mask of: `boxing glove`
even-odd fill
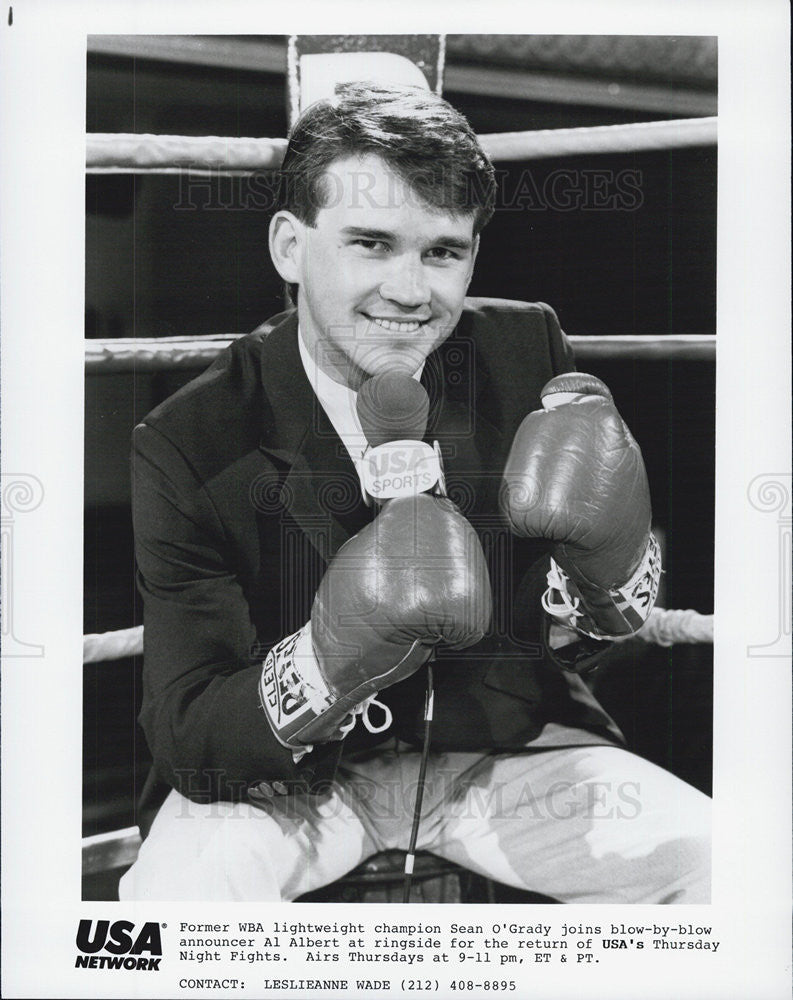
[[[409,676],[425,664],[438,642],[462,649],[479,641],[489,626],[491,611],[490,583],[484,556],[476,533],[452,502],[443,497],[422,494],[389,500],[376,519],[339,549],[325,573],[313,603],[310,620],[303,629],[280,642],[266,657],[261,676],[260,697],[270,726],[278,741],[294,750],[343,737],[354,722],[357,709],[379,691]]]
[[[543,606],[562,624],[600,640],[634,633],[647,618],[655,602],[661,570],[660,549],[650,530],[651,508],[647,478],[640,449],[616,409],[610,391],[598,378],[580,373],[568,373],[548,381],[541,394],[543,409],[528,414],[518,429],[505,468],[500,507],[514,532],[522,537],[543,538],[555,543]]]

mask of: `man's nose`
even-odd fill
[[[430,288],[424,266],[420,258],[412,258],[407,255],[403,255],[393,261],[386,278],[380,286],[380,293],[383,298],[396,303],[405,308],[415,308],[429,303],[431,296]]]

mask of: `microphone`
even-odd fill
[[[362,386],[358,394],[356,408],[365,435],[372,448],[394,440],[422,440],[425,434],[429,411],[429,399],[425,389],[418,380],[403,374],[394,372],[384,372],[367,380]]]
[[[429,400],[426,390],[415,378],[395,372],[383,372],[367,380],[359,391],[356,406],[361,425],[369,445],[363,457],[360,469],[364,497],[383,500],[431,491],[446,495],[440,450],[436,441],[432,447],[424,441],[429,411]]]

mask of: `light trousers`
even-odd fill
[[[568,903],[708,903],[710,898],[710,801],[707,796],[644,759],[616,746],[586,746],[522,753],[431,753],[417,846],[494,880]],[[411,748],[393,748],[344,759],[332,788],[323,796],[275,795],[258,806],[251,804],[197,804],[172,791],[157,816],[137,861],[121,880],[121,900],[288,900],[331,883],[379,850],[408,847],[420,754]]]

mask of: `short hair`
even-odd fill
[[[474,234],[479,234],[493,215],[496,191],[494,171],[467,119],[440,96],[418,87],[386,85],[364,82],[338,85],[334,97],[311,104],[293,126],[282,166],[280,207],[290,211],[305,224],[315,226],[318,210],[326,205],[327,192],[323,185],[324,174],[333,162],[353,156],[378,155],[428,205],[454,214],[474,215]]]

